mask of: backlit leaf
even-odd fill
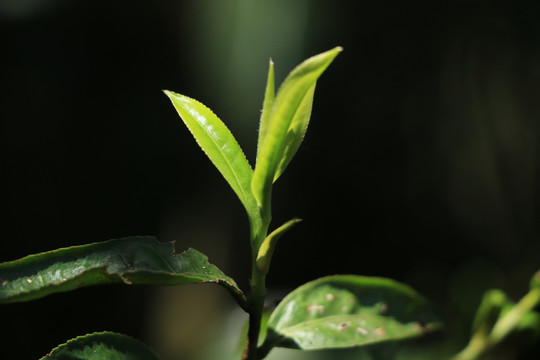
[[[260,151],[266,135],[268,128],[269,123],[270,115],[275,99],[275,84],[274,69],[274,65],[271,60],[269,63],[269,68],[267,78],[267,82],[265,91],[265,95],[263,103],[263,109],[261,114],[261,118],[259,128],[258,140],[257,153],[257,162],[258,160]]]
[[[307,92],[302,100],[295,113],[287,132],[284,144],[283,145],[283,153],[276,169],[273,181],[275,182],[282,174],[296,153],[301,144],[306,134],[311,114],[315,89],[315,83]]]
[[[180,116],[194,137],[201,148],[227,181],[237,195],[247,211],[253,231],[259,220],[259,209],[251,189],[251,183],[253,171],[236,139],[225,125],[211,110],[201,103],[186,96],[169,91],[164,91],[171,101]]]
[[[287,140],[287,136],[290,132],[293,120],[299,111],[307,115],[307,108],[311,109],[311,97],[305,95],[314,90],[314,86],[317,80],[338,54],[343,50],[340,46],[310,58],[299,65],[290,73],[280,87],[275,99],[268,123],[268,128],[261,147],[254,172],[251,186],[255,197],[259,205],[267,203],[271,195],[271,187],[276,175],[278,167],[282,160],[288,163],[292,157],[291,150],[298,146],[302,139],[306,129],[300,131],[303,125],[307,125],[305,116],[297,116],[298,124],[293,127],[292,139]],[[289,155],[284,155],[286,144],[289,144]]]

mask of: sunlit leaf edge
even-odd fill
[[[65,343],[61,344],[54,348],[51,352],[39,360],[58,360],[75,359],[75,353],[77,353],[77,360],[96,359],[96,357],[82,357],[78,350],[82,351],[87,350],[92,351],[92,355],[104,356],[106,355],[110,356],[112,354],[99,354],[97,349],[93,349],[92,342],[95,342],[106,345],[120,355],[127,355],[121,351],[129,351],[136,353],[136,357],[129,357],[126,359],[147,360],[160,360],[158,355],[144,343],[136,339],[126,335],[112,332],[104,331],[106,332],[98,332],[80,336],[69,340]]]

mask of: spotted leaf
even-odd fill
[[[267,337],[263,346],[267,349],[275,346],[308,350],[353,347],[419,336],[427,332],[440,328],[441,324],[438,318],[430,308],[427,301],[407,286],[388,279],[350,275],[337,275],[322,278],[308,283],[291,292],[278,306],[269,319]]]

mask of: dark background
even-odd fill
[[[484,291],[497,286],[517,300],[527,291],[529,280],[540,264],[539,217],[540,7],[536,2],[443,1],[438,2],[290,1],[136,1],[0,0],[1,232],[0,261],[14,260],[30,253],[132,235],[156,235],[163,241],[175,240],[179,251],[193,245],[246,289],[250,269],[247,224],[241,204],[197,146],[161,89],[169,89],[196,98],[210,107],[230,127],[253,165],[268,59],[274,59],[277,83],[301,60],[341,44],[345,49],[318,82],[311,124],[301,149],[274,189],[274,227],[297,215],[305,220],[279,243],[267,283],[277,291],[288,291],[305,282],[327,274],[349,273],[390,277],[409,284],[433,301],[449,323],[445,335],[431,340],[449,353],[457,351],[468,339],[471,319]],[[152,345],[167,358],[192,359],[215,321],[234,305],[221,290],[178,290],[167,288],[109,286],[82,289],[26,303],[1,306],[1,358],[36,359],[70,338],[90,332],[108,330],[124,332]],[[540,354],[539,345],[524,342],[518,351],[510,344],[499,353],[500,359],[533,359]]]

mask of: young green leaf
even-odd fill
[[[271,187],[277,173],[279,164],[283,162],[285,166],[291,159],[303,138],[309,117],[313,92],[316,81],[342,49],[340,46],[310,58],[299,65],[289,74],[281,86],[276,96],[273,107],[269,116],[267,128],[259,154],[251,185],[255,197],[259,205],[268,203],[271,192]],[[287,155],[283,154],[287,143],[289,150]],[[296,123],[291,129],[294,118]],[[288,141],[287,135],[292,133]],[[283,165],[280,171],[284,171]]]
[[[278,306],[269,319],[267,338],[262,348],[268,349],[275,346],[308,350],[352,347],[419,336],[442,326],[440,320],[433,312],[424,298],[406,285],[387,279],[348,275],[336,275],[322,278],[308,283],[291,292]]]
[[[159,358],[154,352],[141,342],[128,336],[111,332],[100,332],[78,337],[70,340],[64,344],[60,345],[51,351],[52,352],[40,359],[42,360],[67,360],[71,359],[82,360],[101,360],[105,359],[124,360],[159,360]]]
[[[274,65],[270,59],[267,80],[267,81],[263,106],[259,128],[258,142],[257,151],[257,163],[259,157],[260,151],[266,135],[269,123],[270,115],[275,99],[275,88]]]
[[[131,237],[60,249],[33,255],[17,260],[0,264],[0,303],[11,303],[36,299],[52,293],[63,292],[86,286],[112,283],[166,285],[175,285],[197,283],[217,283],[225,287],[243,307],[245,299],[242,292],[231,278],[224,275],[216,266],[209,263],[207,257],[193,248],[179,254],[174,254],[174,243],[160,243],[153,237]]]
[[[251,190],[251,183],[253,171],[235,138],[225,125],[211,110],[201,103],[188,97],[169,91],[164,91],[171,101],[181,118],[189,129],[199,145],[230,185],[244,206],[253,227],[259,218],[259,209]]]
[[[315,89],[315,83],[307,92],[303,98],[292,120],[286,135],[285,141],[283,145],[283,153],[277,166],[273,181],[274,182],[280,177],[296,153],[302,142],[305,136],[308,126],[311,114]]]

